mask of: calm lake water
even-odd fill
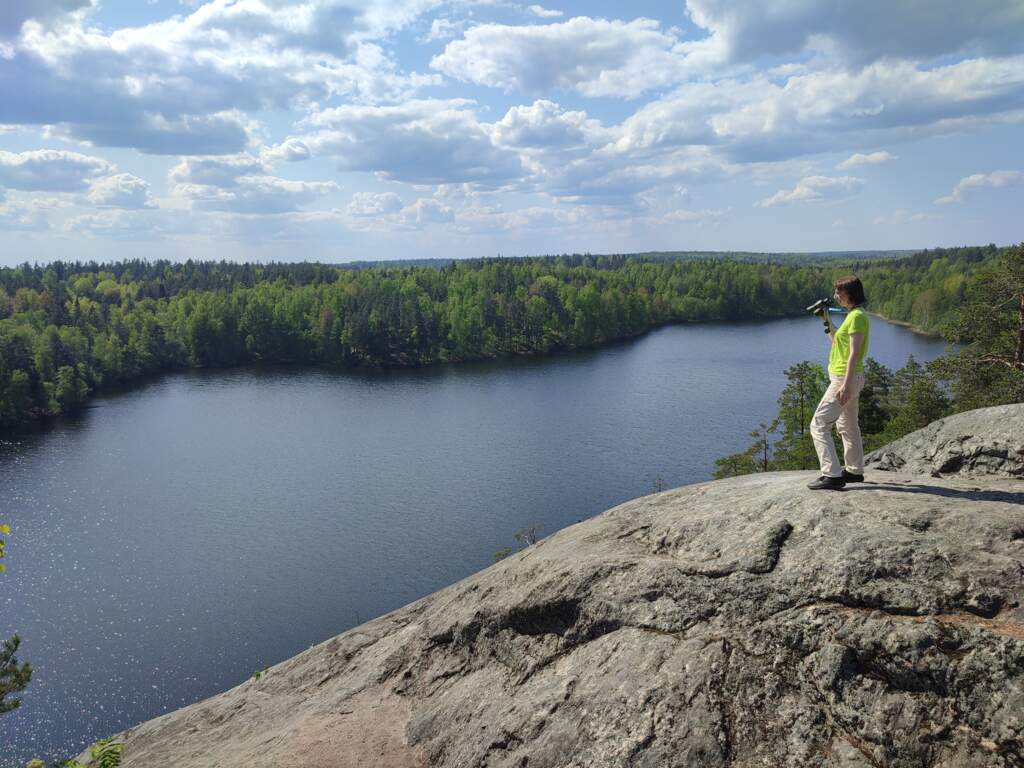
[[[395,371],[236,370],[171,374],[127,393],[100,398],[80,416],[62,419],[43,432],[0,441],[0,521],[11,523],[6,574],[0,578],[0,638],[21,634],[20,656],[36,669],[20,710],[0,718],[0,767],[11,768],[36,755],[48,760],[68,757],[95,739],[236,685],[257,670],[486,567],[520,528],[536,524],[542,536],[650,491],[658,476],[670,487],[709,479],[717,457],[746,448],[750,429],[774,415],[786,367],[803,359],[825,359],[827,342],[815,318],[755,324],[672,326],[620,345],[561,357]],[[901,367],[910,353],[922,362],[943,353],[943,343],[873,318],[870,355],[889,367]]]

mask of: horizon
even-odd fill
[[[901,251],[1023,241],[1024,165],[1011,148],[1024,146],[1024,5],[1005,0],[979,0],[968,19],[951,0],[920,6],[872,2],[849,8],[812,0],[771,7],[747,0],[644,1],[625,10],[608,2],[515,3],[504,0],[147,0],[17,0],[0,17],[0,266],[137,259],[344,264],[425,259],[531,258],[568,253],[736,252],[774,254]]]
[[[520,260],[545,260],[569,257],[614,257],[631,258],[657,256],[697,256],[820,257],[840,262],[843,257],[873,256],[881,254],[881,258],[892,256],[899,258],[932,251],[966,248],[982,248],[992,246],[998,249],[1013,247],[1015,243],[999,244],[987,243],[927,248],[803,251],[760,251],[703,249],[695,250],[668,250],[606,253],[578,252],[546,253],[514,255],[506,254],[454,257],[414,257],[376,260],[354,259],[349,261],[293,260],[246,260],[207,258],[201,259],[134,256],[110,260],[71,260],[58,258],[50,261],[24,261],[12,264],[0,264],[0,269],[13,269],[27,265],[33,269],[44,269],[58,263],[68,266],[76,265],[101,267],[137,261],[148,263],[167,261],[173,264],[198,263],[225,263],[238,265],[303,264],[331,267],[344,267],[353,265],[386,266],[393,263],[397,265],[413,265],[417,263],[461,261]]]

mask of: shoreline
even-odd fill
[[[908,322],[887,317],[877,312],[868,310],[868,314],[879,318],[886,322],[906,328],[916,334],[932,339],[944,339],[941,334],[924,330]]]
[[[339,366],[301,361],[281,361],[245,360],[223,365],[209,366],[175,366],[146,373],[138,378],[99,387],[90,393],[85,401],[75,410],[56,413],[38,414],[30,418],[7,424],[0,424],[0,439],[8,439],[21,435],[43,431],[59,419],[90,409],[95,398],[128,392],[150,384],[168,374],[202,370],[223,370],[267,366],[289,368],[305,368],[340,371],[365,370],[400,370],[412,368],[430,368],[502,361],[538,360],[561,357],[577,353],[595,352],[605,348],[628,343],[658,330],[677,325],[734,324],[758,323],[802,317],[804,313],[743,320],[717,319],[685,320],[673,320],[650,326],[640,332],[607,339],[581,346],[553,346],[546,350],[526,350],[495,355],[404,364],[359,363]],[[926,332],[907,322],[890,319],[876,312],[868,312],[884,321],[908,329],[913,333],[932,339],[942,339],[940,335]]]

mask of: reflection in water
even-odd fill
[[[0,444],[0,518],[11,523],[0,635],[22,634],[21,656],[37,668],[21,709],[0,719],[0,767],[21,765],[34,754],[51,760],[66,756],[96,738],[237,684],[263,667],[487,566],[517,529],[536,524],[542,536],[651,490],[657,477],[672,486],[709,479],[715,458],[746,447],[750,428],[774,415],[785,366],[827,354],[818,322],[812,318],[763,324],[679,326],[661,329],[635,341],[559,357],[400,370],[335,372],[288,369],[197,371],[156,378],[142,387],[97,399],[87,411]],[[890,367],[902,365],[909,351],[923,361],[941,353],[943,344],[874,320],[871,355]]]

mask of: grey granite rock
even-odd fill
[[[1017,404],[970,411],[939,420],[866,456],[866,467],[890,472],[898,470],[917,474],[975,476],[994,475],[1024,477],[1024,406]]]
[[[1004,476],[945,478],[868,470],[868,481],[841,492],[811,491],[804,486],[813,473],[761,474],[681,488],[632,501],[564,530],[463,581],[321,644],[220,695],[133,728],[125,733],[125,768],[332,767],[551,768],[745,766],[1024,766],[1024,481]],[[999,413],[999,426],[1021,417],[1023,406]],[[976,420],[969,435],[993,434]],[[918,460],[902,453],[905,467]]]

